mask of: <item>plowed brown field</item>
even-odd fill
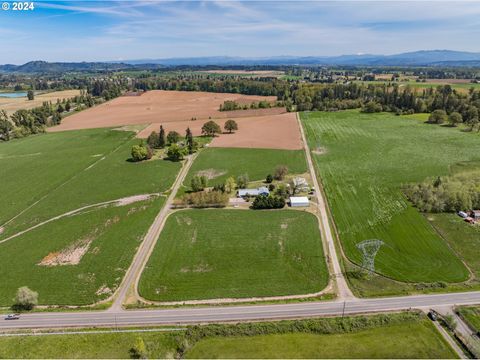
[[[302,149],[301,135],[298,126],[295,113],[286,113],[282,114],[250,117],[235,118],[239,128],[239,130],[231,134],[225,133],[214,138],[210,145],[212,147],[228,147],[285,149],[291,150]],[[188,126],[194,135],[201,135],[201,128],[204,121],[197,120],[195,121],[188,121],[170,122],[162,124],[167,132],[173,130],[178,132],[183,135]],[[138,134],[139,137],[146,138],[153,131],[159,131],[159,124],[152,124]],[[223,129],[226,119],[214,119],[220,126]]]
[[[137,135],[145,139],[153,130],[158,130],[161,123],[167,132],[174,130],[184,135],[187,126],[191,129],[194,135],[200,135],[202,125],[210,118],[219,123],[222,128],[226,119],[234,118],[240,128],[235,134],[223,134],[213,140],[211,146],[226,147],[274,148],[281,149],[302,149],[301,138],[295,114],[286,112],[285,108],[255,109],[222,112],[218,111],[220,104],[227,100],[233,100],[243,104],[265,100],[273,102],[277,97],[243,95],[238,94],[196,92],[168,91],[156,90],[147,92],[140,96],[124,96],[65,118],[59,126],[49,128],[49,131],[59,131],[141,124],[149,125]]]

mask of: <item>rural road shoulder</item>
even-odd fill
[[[414,308],[426,309],[436,306],[448,306],[476,304],[480,303],[480,291],[463,293],[424,295],[371,299],[356,299],[344,301],[305,302],[288,304],[264,305],[182,308],[154,310],[115,310],[94,312],[46,313],[23,314],[19,320],[5,321],[0,319],[0,330],[73,327],[92,327],[101,326],[112,327],[178,324],[198,324],[212,322],[251,321],[330,316],[336,316],[369,313],[396,311]]]

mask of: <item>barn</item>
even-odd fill
[[[290,197],[290,206],[293,207],[308,207],[309,205],[309,199],[306,197]]]

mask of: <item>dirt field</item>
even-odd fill
[[[106,103],[70,116],[64,119],[61,125],[49,129],[49,131],[56,131],[143,124],[148,126],[138,133],[138,137],[145,138],[153,131],[158,131],[161,123],[167,132],[174,130],[184,135],[187,126],[191,129],[194,135],[200,135],[202,126],[210,117],[214,120],[223,128],[226,119],[234,118],[239,126],[239,131],[233,134],[223,134],[213,140],[211,146],[218,147],[274,148],[279,149],[302,149],[301,138],[295,114],[286,112],[285,108],[255,109],[221,112],[217,109],[226,100],[234,100],[240,103],[249,103],[262,100],[275,101],[276,97],[268,97],[234,94],[170,91],[152,91],[139,96],[127,96],[118,98]]]
[[[18,110],[23,109],[29,109],[41,106],[44,101],[49,101],[56,102],[58,98],[62,100],[65,98],[72,98],[80,94],[80,90],[66,90],[37,95],[36,95],[34,100],[30,101],[26,98],[0,98],[0,109],[6,110],[8,114],[11,114]]]
[[[139,96],[128,96],[120,97],[108,102],[65,118],[61,125],[49,129],[49,131],[57,131],[118,126],[125,125],[139,124],[162,123],[191,120],[193,116],[199,120],[211,118],[223,118],[232,117],[231,112],[219,112],[219,106],[226,100],[234,100],[240,103],[250,103],[262,100],[275,101],[276,97],[269,97],[234,94],[197,92],[166,91],[154,90]],[[256,113],[275,113],[284,112],[284,109],[259,109]],[[250,110],[242,114],[237,110],[238,116],[251,116],[256,114],[250,112],[256,110]]]
[[[302,148],[301,135],[298,126],[295,113],[284,113],[273,115],[235,118],[239,128],[239,130],[232,134],[223,134],[215,138],[209,146],[213,147],[265,148],[294,150]],[[194,135],[200,135],[202,126],[204,121],[196,120],[198,121],[185,121],[162,123],[167,132],[174,130],[183,135],[187,127],[190,127]],[[137,135],[146,138],[153,131],[158,131],[160,124],[156,123],[149,126]],[[225,119],[213,119],[223,128]]]

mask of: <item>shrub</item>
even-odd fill
[[[131,150],[131,156],[133,161],[137,162],[149,159],[151,158],[153,153],[149,146],[144,144],[143,141],[138,145],[134,145]]]
[[[288,173],[288,167],[284,165],[280,165],[275,169],[274,178],[277,180],[283,180],[284,178]]]
[[[257,196],[253,202],[251,208],[256,210],[259,209],[280,209],[284,207],[285,205],[285,201],[282,197],[269,195],[270,196],[266,196],[260,195],[262,196]]]
[[[266,178],[265,182],[269,184],[272,183],[273,179],[273,176],[270,174],[269,173],[266,177]]]
[[[248,185],[249,181],[249,177],[248,174],[244,174],[237,177],[237,184],[238,188],[244,188]]]
[[[382,110],[382,105],[374,101],[369,101],[362,107],[361,112],[366,113],[370,113],[381,112]]]
[[[449,115],[448,120],[449,124],[454,127],[458,124],[463,122],[462,116],[460,113],[456,112],[453,112]]]
[[[135,359],[146,359],[147,357],[147,353],[145,344],[142,338],[137,338],[133,347],[129,350],[130,356],[130,358]]]
[[[201,208],[210,207],[224,207],[227,205],[229,198],[227,194],[219,191],[211,191],[207,192],[203,191],[204,192],[199,192],[187,194],[183,196],[182,201],[184,205],[189,205],[193,207]]]
[[[213,191],[218,191],[224,193],[226,192],[225,184],[221,183],[223,184],[215,184],[213,187]]]
[[[191,180],[191,187],[194,192],[196,192],[204,190],[207,186],[208,180],[206,176],[194,176]]]
[[[150,134],[147,139],[147,144],[148,144],[150,148],[157,148],[159,145],[159,136],[157,132],[153,131]]]
[[[447,115],[445,111],[440,109],[432,112],[428,119],[428,123],[441,124],[445,122],[447,118]]]
[[[176,144],[180,139],[180,134],[178,132],[174,131],[170,131],[167,136],[167,143],[170,144]]]
[[[226,179],[224,187],[226,193],[231,193],[234,191],[235,191],[237,185],[233,177],[230,177]]]
[[[32,310],[38,303],[38,293],[32,290],[25,286],[24,287],[20,287],[17,291],[14,304],[12,307],[15,310]]]
[[[289,191],[285,185],[283,184],[279,184],[276,189],[275,191],[275,195],[282,197],[284,199],[286,199],[289,195]]]
[[[167,151],[167,156],[169,160],[174,161],[178,161],[183,160],[185,153],[184,149],[177,145],[177,144],[174,144],[170,145]]]

